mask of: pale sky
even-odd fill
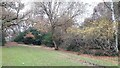
[[[55,1],[68,2],[73,2],[71,1],[79,2],[88,3],[92,6],[88,7],[90,10],[91,12],[91,8],[92,10],[94,6],[95,6],[100,2],[106,1],[106,2],[110,1],[109,2],[112,0],[55,0]],[[49,0],[22,0],[22,3],[25,3],[26,6],[22,12],[24,12],[30,9],[31,7],[31,2],[39,2],[43,1],[41,2],[46,1],[51,1]],[[117,1],[118,1],[119,0],[117,0]]]
[[[90,17],[93,12],[94,7],[97,6],[98,3],[105,1],[106,2],[110,2],[112,0],[60,0],[58,1],[67,2],[72,1],[79,2],[88,3],[90,5],[86,7],[86,10],[84,14],[82,14],[82,15],[79,19],[78,17],[79,21],[78,22],[83,22],[85,18]],[[27,6],[20,12],[26,12],[26,11],[31,9],[31,3],[34,2],[48,1],[51,1],[49,0],[22,0],[22,4],[23,3]],[[59,0],[54,0],[57,1]],[[119,0],[117,0],[117,1],[118,1]],[[79,24],[80,24],[81,23],[79,23]]]
[[[74,1],[79,2],[77,1],[82,2],[80,1],[88,3],[93,2],[103,2],[103,1],[107,2],[111,2],[112,0],[55,0],[55,1],[68,2],[69,1],[70,2]],[[52,1],[50,0],[21,0],[24,2],[38,2],[45,1],[43,2],[48,1]],[[114,1],[118,1],[116,2],[120,1],[120,0],[113,0]]]

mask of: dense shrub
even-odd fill
[[[20,32],[19,35],[16,36],[14,40],[16,42],[24,42],[24,36],[26,35],[27,31],[23,31],[25,32]]]
[[[31,34],[33,34],[35,38],[32,43],[32,44],[36,45],[40,45],[42,40],[43,33],[39,31],[36,29],[32,29],[29,31],[33,33]]]
[[[69,35],[69,37],[65,38],[60,46],[62,48],[69,51],[77,51],[75,52],[80,51],[80,44],[79,43],[81,39],[78,38],[72,35]],[[81,44],[82,44],[82,43],[81,42]]]
[[[46,46],[48,46],[48,47],[53,47],[53,42],[52,42],[52,34],[50,32],[49,33],[43,33],[39,31],[37,29],[30,28],[30,29],[24,32],[19,33],[19,35],[14,39],[15,42],[22,42],[26,44],[42,45],[41,44],[45,44]],[[34,35],[32,36],[32,35]],[[35,36],[33,37],[33,36]],[[32,34],[31,34],[32,33]]]
[[[82,26],[82,28],[71,27],[67,29],[67,34],[68,32],[67,36],[69,34],[73,34],[73,36],[70,41],[69,39],[66,39],[66,42],[64,44],[64,48],[69,49],[67,50],[72,50],[73,52],[73,49],[78,49],[80,46],[80,50],[79,48],[80,52],[82,50],[83,53],[97,55],[113,56],[118,54],[117,49],[115,45],[116,44],[115,41],[115,32],[113,28],[113,27],[117,25],[118,24],[113,23],[107,19],[99,19],[101,20],[92,21],[94,22],[85,23],[83,23],[87,25],[86,26]],[[93,48],[94,49],[98,48],[104,51],[104,52],[95,51],[95,53],[90,52],[89,48]],[[77,37],[75,38],[74,36],[77,35],[78,35],[79,38],[78,42],[72,40],[74,39],[75,39],[76,41]],[[88,50],[86,50],[84,49],[88,48]],[[81,40],[79,39],[83,39],[84,40]],[[78,47],[78,48],[76,47],[77,45]],[[69,38],[71,37],[70,35]]]
[[[42,44],[44,44],[49,47],[53,47],[52,36],[52,34],[51,33],[48,33],[44,34],[42,38],[43,40],[42,39]]]
[[[27,44],[33,44],[34,39],[31,37],[27,37],[24,39],[24,43]]]
[[[34,45],[41,45],[41,41],[43,40],[38,39],[34,39],[32,43]]]
[[[40,45],[42,40],[42,33],[40,33],[40,31],[35,30],[37,29],[31,28],[23,32],[20,32],[18,36],[15,36],[17,37],[13,40],[16,42],[22,42],[26,44],[29,44]],[[31,37],[28,36],[30,36],[29,33],[33,33],[31,35],[35,36],[33,37],[35,38]]]
[[[81,54],[89,54],[97,56],[114,56],[118,55],[116,51],[115,50],[113,45],[115,45],[114,39],[109,39],[109,44],[107,39],[103,39],[99,37],[93,38],[85,38],[81,37],[78,35],[71,34],[73,35],[68,35],[68,37],[64,39],[64,42],[59,46],[62,48],[69,51],[75,51],[80,53]]]

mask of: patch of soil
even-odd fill
[[[8,42],[4,45],[7,46],[18,46],[18,43],[14,42]]]

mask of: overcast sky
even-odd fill
[[[79,2],[88,3],[92,6],[88,7],[90,10],[91,12],[91,8],[92,10],[94,6],[96,6],[99,2],[108,1],[112,1],[110,0],[60,0],[58,1],[67,2],[73,2],[71,1]],[[23,11],[23,12],[30,9],[31,7],[31,2],[39,2],[43,1],[41,2],[46,1],[51,1],[49,0],[22,0],[22,3],[25,3],[26,6],[24,10]],[[57,1],[59,0],[54,0]]]
[[[88,3],[87,7],[85,8],[86,10],[87,11],[83,14],[82,15],[79,19],[78,17],[79,21],[78,22],[83,22],[85,18],[90,17],[93,12],[94,7],[98,5],[97,4],[104,1],[109,2],[112,0],[60,0],[59,1],[65,2],[74,1],[76,2],[80,1],[78,2]],[[27,6],[20,12],[26,12],[26,11],[31,9],[31,3],[34,2],[41,2],[42,0],[26,0],[22,0],[22,4],[23,3]],[[44,0],[42,1],[50,1],[48,0]],[[56,1],[57,0],[55,0],[55,1]],[[81,23],[79,23],[79,24],[80,24]]]

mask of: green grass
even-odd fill
[[[91,58],[88,58],[83,56],[79,56],[75,54],[69,53],[58,51],[57,51],[46,49],[39,47],[31,47],[19,46],[16,46],[12,47],[8,47],[10,48],[4,47],[2,49],[2,65],[5,66],[88,66],[86,65],[79,61],[79,60],[83,60],[93,63],[101,65],[110,66],[117,66],[117,64],[113,64],[113,63],[102,60],[98,60],[100,59],[96,60]]]
[[[0,67],[2,67],[2,46],[0,46]]]
[[[63,58],[60,58],[60,56],[61,56],[59,52],[55,51],[51,51],[40,48],[34,48],[26,47],[22,47],[18,46],[20,47],[13,47],[7,48],[3,48],[3,53],[2,57],[3,57],[2,61],[3,61],[2,65],[5,66],[82,66],[83,64],[76,62],[75,62],[72,60],[67,59]]]

